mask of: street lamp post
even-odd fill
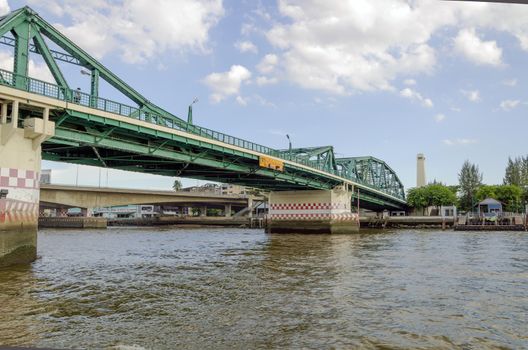
[[[287,140],[288,138],[289,146],[289,158],[291,161],[292,155],[292,145],[291,140],[289,134],[286,134]]]
[[[190,105],[189,104],[188,110],[188,114],[187,123],[191,125],[192,125],[193,121],[192,116],[192,105],[198,102],[199,101],[197,97],[196,96]]]

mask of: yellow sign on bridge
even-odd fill
[[[279,171],[284,171],[284,165],[283,161],[264,156],[260,156],[259,159],[259,163],[260,167],[262,167]]]

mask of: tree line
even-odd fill
[[[460,209],[458,210],[469,211],[479,202],[487,198],[493,198],[503,203],[505,211],[516,212],[520,212],[524,211],[525,204],[528,203],[528,156],[525,157],[509,158],[505,171],[505,176],[501,185],[489,185],[483,184],[483,175],[478,166],[466,160],[458,174],[458,185],[452,186],[447,186],[441,183],[435,181],[423,187],[411,188],[408,192],[407,197],[407,201],[410,206],[417,209],[424,209],[431,206],[436,207],[454,205]]]

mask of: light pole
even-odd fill
[[[292,145],[291,140],[289,134],[286,134],[287,140],[288,138],[289,146],[289,158],[291,161],[292,155]]]
[[[192,116],[192,105],[198,102],[199,101],[197,97],[196,96],[190,105],[189,104],[188,110],[188,114],[187,123],[192,125],[193,121]]]

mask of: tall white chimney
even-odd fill
[[[425,164],[425,156],[421,153],[417,155],[417,179],[416,186],[418,187],[422,187],[426,185]]]

